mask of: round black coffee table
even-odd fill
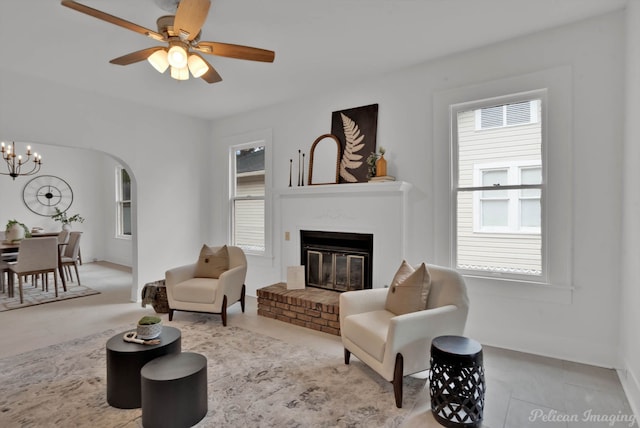
[[[159,338],[161,342],[156,345],[148,345],[132,343],[124,341],[123,337],[126,332],[122,332],[114,336],[107,341],[106,348],[107,374],[107,401],[109,405],[119,408],[128,409],[141,407],[141,382],[140,371],[146,363],[158,357],[170,354],[179,354],[181,350],[181,333],[179,329],[167,326],[163,326],[162,332]]]
[[[168,355],[152,360],[141,369],[142,410],[142,425],[146,428],[163,428],[190,427],[196,424],[206,415],[208,410],[207,381],[207,358],[200,354],[189,352]]]

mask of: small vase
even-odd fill
[[[24,230],[21,225],[17,224],[13,224],[7,231],[6,229],[5,239],[10,242],[13,242],[21,240],[25,237],[25,233]]]
[[[71,225],[69,224],[62,224],[62,230],[65,231],[70,231],[71,229]]]
[[[384,155],[380,155],[379,159],[376,162],[376,177],[382,177],[387,175],[387,162],[385,158],[384,160]]]

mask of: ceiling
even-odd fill
[[[203,118],[218,118],[297,98],[315,94],[375,75],[412,66],[439,57],[590,17],[624,7],[627,0],[235,0],[213,0],[207,21],[202,29],[202,40],[248,45],[276,51],[276,58],[273,64],[205,56],[223,78],[222,82],[210,85],[198,78],[180,82],[157,72],[145,61],[124,67],[110,64],[109,59],[159,44],[151,39],[61,6],[59,0],[3,0],[0,4],[0,69],[5,69],[116,98]],[[77,0],[82,3],[154,30],[157,17],[168,14],[153,0]]]

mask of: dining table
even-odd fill
[[[19,253],[20,243],[18,242],[14,242],[2,241],[0,244],[0,254],[11,253]],[[66,244],[65,243],[61,244],[58,244],[59,251],[58,252],[58,272],[62,282],[63,289],[65,292],[67,291],[66,282],[64,271],[61,258],[62,258],[61,254],[63,249]],[[13,297],[13,289],[14,285],[13,280],[13,275],[9,275],[8,281],[9,291],[9,297]],[[35,239],[33,238],[25,238],[28,239]]]

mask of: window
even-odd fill
[[[544,175],[542,125],[542,99],[529,94],[462,104],[454,106],[452,115],[454,189],[454,196],[456,223],[454,241],[454,254],[456,268],[472,274],[540,280],[544,279],[544,224],[542,207],[544,203],[543,179]]]
[[[116,170],[116,220],[116,237],[130,237],[132,233],[131,228],[131,183],[129,175],[125,169],[119,166]]]
[[[502,190],[504,186],[513,184],[518,185],[541,185],[542,169],[538,161],[523,161],[504,164],[480,164],[474,165],[474,187],[493,188],[489,190],[484,190],[474,193],[474,232],[519,233],[539,233],[541,224],[540,190],[535,188]]]
[[[266,250],[265,227],[265,208],[266,182],[265,178],[266,146],[264,140],[251,143],[233,146],[230,151],[231,169],[230,204],[231,212],[231,240],[233,245],[241,247],[246,252],[256,254],[264,254]]]

